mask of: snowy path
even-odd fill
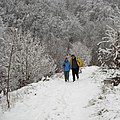
[[[82,74],[80,74],[80,80],[73,82],[72,81],[72,77],[70,77],[70,82],[65,84],[64,79],[57,78],[53,78],[51,81],[42,83],[41,82],[36,86],[36,90],[34,90],[34,92],[27,97],[22,100],[17,102],[14,108],[12,108],[8,113],[8,111],[3,115],[2,120],[92,120],[90,117],[91,113],[92,113],[91,109],[85,107],[88,105],[89,100],[90,100],[96,96],[100,91],[99,86],[98,88],[97,84],[94,79],[94,71],[95,73],[98,68],[96,67],[91,68],[87,67],[89,68],[84,69]]]

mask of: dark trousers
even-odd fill
[[[72,68],[72,70],[73,82],[75,81],[75,74],[78,80],[79,78],[79,67],[77,68]]]
[[[65,82],[69,81],[69,71],[64,71],[65,81]]]

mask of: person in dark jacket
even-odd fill
[[[70,61],[69,63],[68,58],[65,58],[65,60],[62,66],[64,71],[65,81],[65,82],[69,81],[69,77],[70,65]]]
[[[76,57],[74,56],[76,55],[71,55],[70,65],[71,65],[72,72],[73,80],[74,83],[75,79],[75,74],[77,78],[78,80],[79,78],[79,67],[83,66],[82,65],[82,62],[80,58]]]

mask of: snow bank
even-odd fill
[[[90,106],[92,110],[93,108],[93,114],[92,112],[91,117],[95,120],[120,120],[120,100],[119,102],[120,98],[120,85],[118,86],[114,86],[114,87],[110,85],[111,86],[107,85],[102,85],[101,83],[101,91],[98,96],[97,96],[89,101],[89,108]],[[102,75],[104,79],[103,80],[106,78],[108,78],[116,76],[116,74],[120,74],[120,71],[116,71],[111,69],[112,70],[104,70],[106,71],[105,73],[100,71],[96,74],[99,74],[96,76],[102,77]]]

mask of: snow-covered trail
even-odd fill
[[[0,120],[93,120],[90,116],[92,112],[90,108],[86,107],[88,104],[89,100],[90,100],[96,96],[100,91],[99,86],[95,81],[94,74],[98,68],[99,67],[88,67],[84,69],[83,70],[82,74],[80,74],[80,79],[74,82],[72,82],[72,76],[70,76],[70,81],[69,83],[65,83],[63,78],[56,78],[54,77],[51,81],[47,82],[40,82],[36,85],[36,89],[30,95],[19,101],[16,104],[10,111],[5,112]]]

